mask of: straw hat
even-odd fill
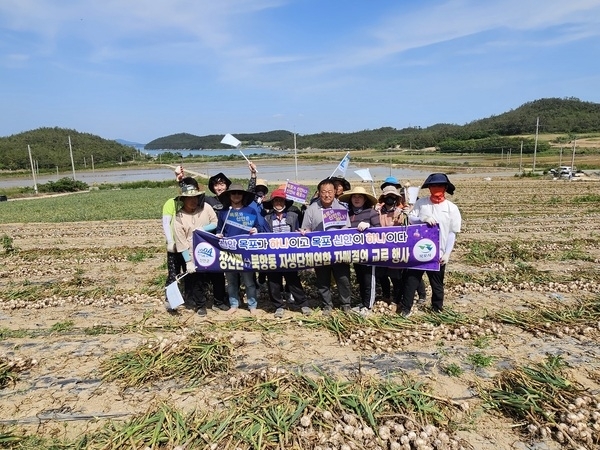
[[[364,187],[360,186],[356,186],[351,190],[343,193],[338,199],[341,202],[350,203],[351,197],[352,195],[357,194],[364,195],[367,201],[370,202],[370,206],[374,206],[377,202],[376,197],[366,191]]]
[[[257,179],[256,182],[255,189],[259,187],[263,187],[266,194],[267,193],[269,192],[267,181],[268,180],[262,179]]]

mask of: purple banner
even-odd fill
[[[288,181],[286,185],[285,194],[287,199],[303,204],[305,203],[308,197],[309,193],[309,188],[306,186],[298,184]]]
[[[199,271],[221,272],[242,271],[277,271],[300,270],[339,263],[354,263],[399,268],[413,268],[423,270],[439,270],[439,226],[431,227],[425,225],[413,225],[405,227],[391,227],[371,228],[361,233],[354,229],[347,229],[307,233],[303,236],[299,232],[285,233],[261,233],[220,239],[211,233],[199,230],[194,231],[194,260]]]

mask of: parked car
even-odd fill
[[[553,176],[563,177],[567,177],[574,176],[576,172],[577,171],[575,167],[567,166],[559,166],[561,167],[550,169],[549,173],[550,172]]]

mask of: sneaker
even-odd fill
[[[342,305],[341,308],[341,310],[345,313],[351,312],[351,309],[350,305]]]
[[[205,307],[200,307],[199,309],[198,307],[197,314],[200,316],[205,316],[207,315],[207,311]]]
[[[417,303],[420,307],[421,306],[425,305],[426,301],[426,298],[418,298]]]
[[[403,310],[402,309],[401,314],[404,318],[408,318],[413,314],[412,311],[413,310]]]
[[[274,314],[274,317],[277,318],[283,318],[284,314],[284,309],[282,308],[277,308]]]
[[[312,314],[312,309],[309,307],[303,307],[302,306],[301,311],[304,316],[308,316]]]
[[[322,315],[326,317],[330,317],[332,314],[332,308],[330,307],[325,307],[322,311]]]
[[[231,308],[228,305],[224,304],[217,304],[219,305],[213,304],[212,309],[212,310],[218,312],[223,311],[227,311]]]

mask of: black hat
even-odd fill
[[[455,186],[451,183],[446,174],[442,173],[434,173],[429,175],[425,181],[421,186],[422,188],[426,188],[432,185],[438,184],[446,186],[446,192],[452,196],[455,190]]]
[[[333,177],[329,177],[329,181],[330,180],[333,182],[339,182],[342,184],[344,192],[345,191],[347,191],[351,189],[351,185],[349,182],[349,181],[342,177],[335,176]]]
[[[228,189],[231,184],[232,183],[230,179],[225,176],[222,172],[219,173],[209,178],[208,183],[208,187],[210,191],[214,194],[216,194],[215,189],[214,191],[214,186],[219,180],[224,181]]]
[[[255,197],[254,193],[246,190],[239,184],[230,184],[227,190],[217,197],[226,207],[229,207],[231,203],[230,200],[230,194],[233,192],[241,192],[243,195],[243,200],[242,202],[244,206],[248,205],[253,201]]]

